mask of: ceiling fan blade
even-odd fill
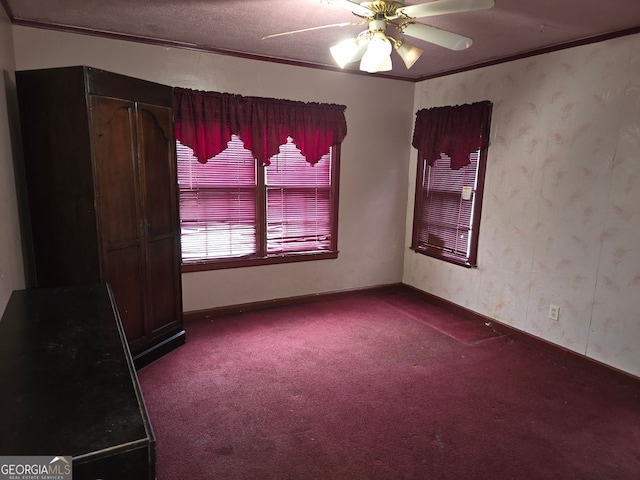
[[[262,37],[263,40],[266,39],[282,36],[294,34],[322,29],[336,27],[340,27],[356,25],[360,25],[362,23],[346,22],[341,23],[333,24],[314,27],[291,31],[268,35]]]
[[[411,22],[397,26],[398,31],[406,35],[456,51],[463,50],[471,46],[473,42],[470,38],[457,34],[420,23],[415,23]]]
[[[495,5],[495,0],[436,0],[432,2],[398,8],[396,11],[396,16],[401,17],[405,16],[411,18],[419,18],[446,14],[480,10],[491,8]]]
[[[350,0],[327,0],[328,3],[336,5],[347,9],[358,16],[365,17],[370,17],[374,15],[374,12],[369,8],[363,5],[360,5],[358,2]]]

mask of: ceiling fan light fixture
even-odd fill
[[[368,43],[366,39],[358,37],[359,38],[350,38],[342,41],[330,48],[330,51],[334,59],[340,68],[344,68],[348,64],[360,60],[364,54]]]
[[[371,60],[372,57],[366,58],[366,53],[360,64],[360,70],[368,73],[372,73],[383,72],[392,70],[392,61],[390,56],[377,60]]]
[[[405,63],[407,69],[410,69],[420,57],[423,54],[424,50],[420,48],[406,42],[402,40],[397,42],[394,47],[396,51]]]
[[[366,51],[363,56],[360,65],[360,70],[370,73],[374,73],[382,71],[390,71],[392,68],[391,56],[392,48],[391,43],[383,32],[374,32],[374,34],[368,43]]]

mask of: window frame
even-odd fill
[[[256,164],[256,232],[257,250],[255,254],[251,256],[202,260],[183,263],[181,254],[181,269],[183,273],[255,266],[330,259],[338,258],[338,223],[339,199],[340,144],[336,144],[331,147],[330,187],[329,191],[330,199],[330,228],[331,232],[330,247],[328,251],[285,252],[272,254],[268,254],[266,241],[267,213],[266,205],[267,199],[267,188],[265,180],[265,169],[270,168],[255,158]],[[178,187],[178,203],[180,200],[180,192]],[[313,168],[310,164],[308,168]]]
[[[458,265],[468,268],[477,268],[479,235],[483,200],[488,148],[487,146],[479,150],[476,178],[476,187],[473,193],[473,212],[471,222],[471,234],[468,254],[466,258],[461,257],[440,249],[424,245],[419,242],[422,214],[428,201],[425,197],[426,189],[424,182],[429,166],[426,161],[418,159],[417,164],[412,239],[410,249],[417,253]]]

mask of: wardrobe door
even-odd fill
[[[140,167],[142,196],[146,230],[146,286],[148,317],[152,338],[160,335],[181,323],[180,262],[177,208],[175,160],[175,142],[173,132],[173,117],[171,108],[150,105],[139,103],[137,107],[138,117],[138,150],[140,157]]]
[[[91,95],[91,118],[93,133],[96,198],[100,239],[102,248],[101,259],[103,279],[111,285],[129,344],[132,351],[146,342],[144,291],[143,246],[144,223],[142,219],[139,202],[139,180],[137,167],[136,118],[135,103],[124,100]]]

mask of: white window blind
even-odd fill
[[[316,164],[312,166],[306,162],[303,156],[289,137],[287,144],[280,146],[280,153],[271,158],[271,164],[266,169],[267,219],[267,253],[272,254],[291,252],[329,251],[331,247],[331,155],[327,154]]]
[[[452,170],[450,166],[450,158],[444,154],[431,166],[425,165],[423,169],[421,214],[419,220],[416,249],[433,250],[438,250],[442,253],[466,261],[469,257],[472,234],[476,188],[480,151],[470,154],[470,164],[458,170]]]
[[[332,230],[336,198],[332,198],[332,158],[333,148],[314,165],[310,165],[290,138],[270,160],[271,164],[265,167],[259,166],[249,150],[245,149],[241,140],[234,135],[227,149],[204,164],[199,163],[189,148],[177,142],[177,152],[183,264],[230,259],[251,259],[324,252],[331,252],[335,247]]]
[[[251,154],[234,135],[226,150],[204,164],[199,163],[193,155],[191,149],[177,142],[178,179],[180,195],[181,240],[183,262],[200,261],[209,259],[234,258],[253,255],[257,252],[256,235],[256,163]]]

